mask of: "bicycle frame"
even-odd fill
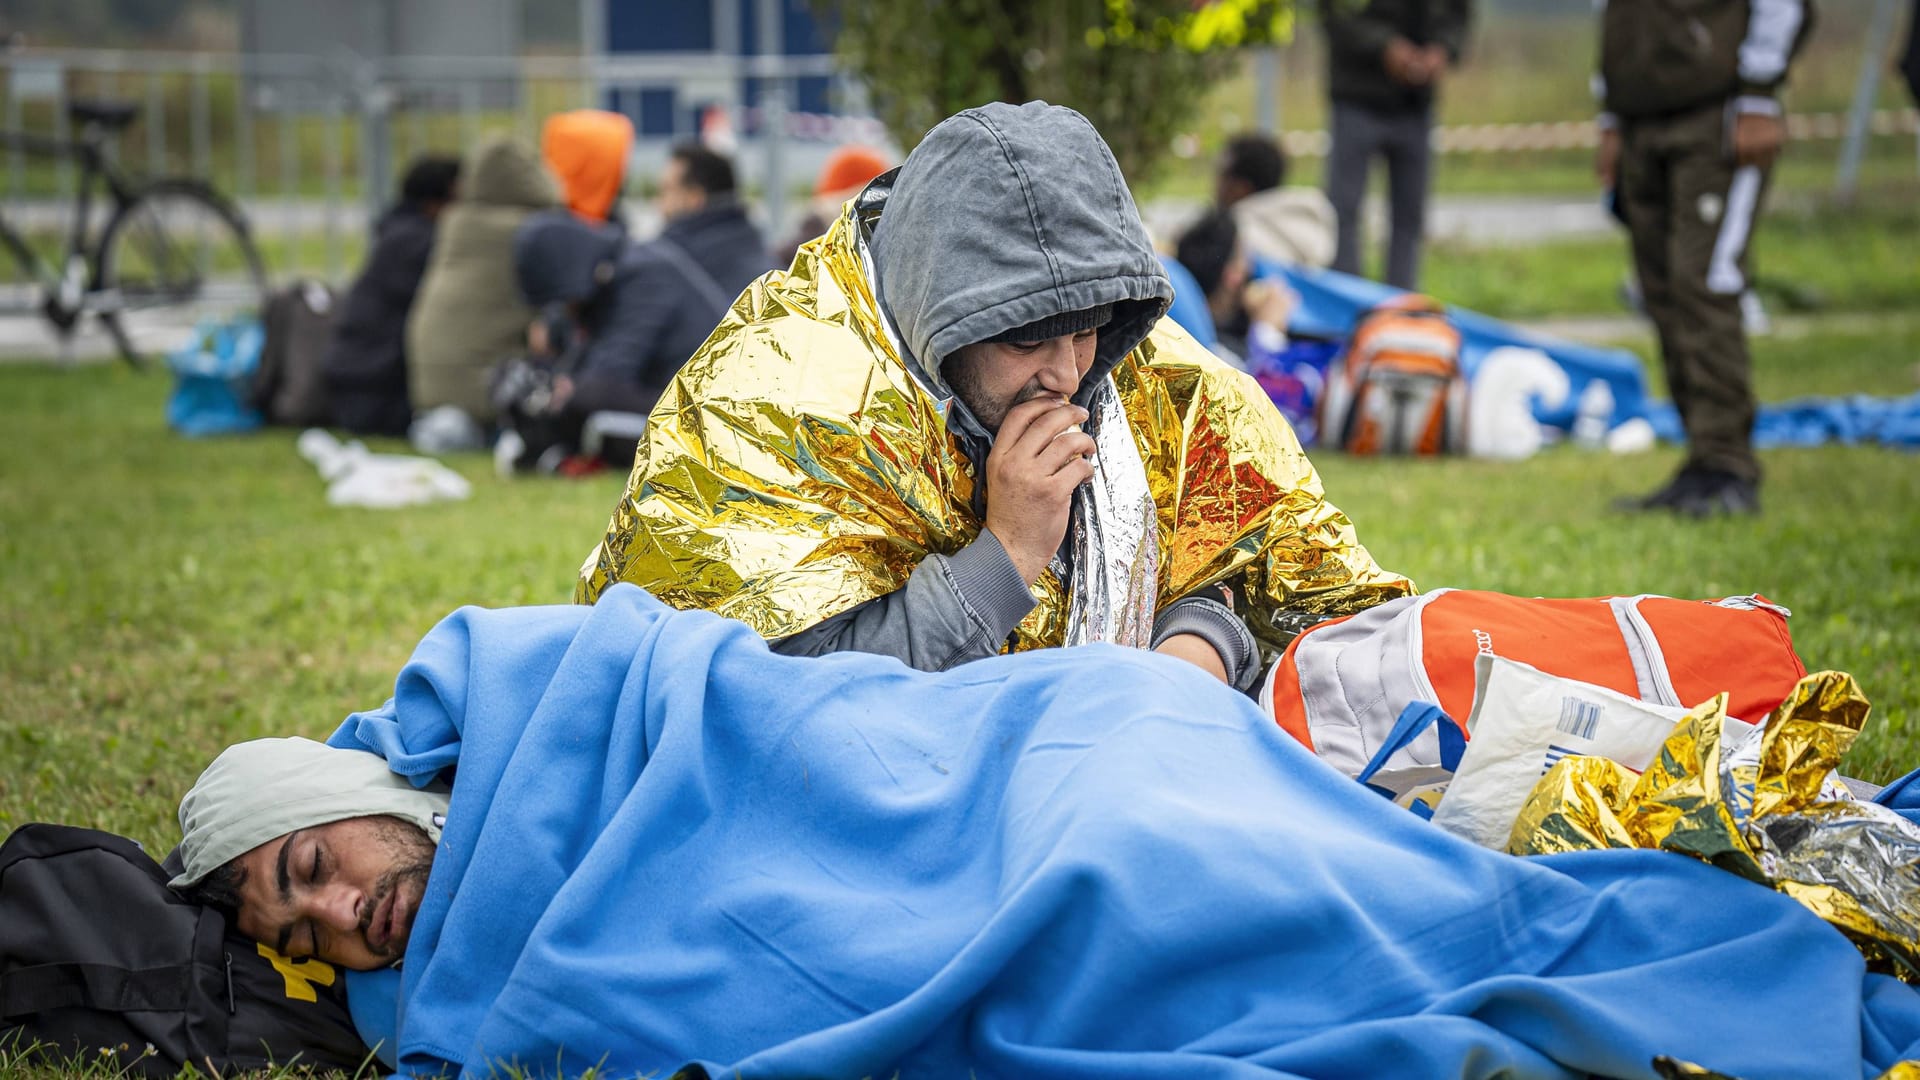
[[[0,131],[0,147],[77,163],[80,173],[72,198],[72,215],[64,255],[43,255],[28,244],[22,234],[0,214],[0,258],[12,257],[21,267],[24,288],[8,288],[0,296],[0,314],[39,314],[65,340],[83,317],[96,316],[130,365],[139,368],[144,362],[121,316],[132,312],[190,305],[209,296],[203,266],[182,254],[155,208],[141,214],[141,207],[165,207],[172,198],[216,229],[215,236],[237,242],[246,296],[264,302],[266,280],[258,252],[251,242],[243,216],[205,182],[194,178],[164,177],[148,180],[130,176],[113,160],[111,136],[134,115],[124,106],[111,106],[84,117],[78,138],[54,138],[22,131]],[[148,264],[128,282],[120,255],[134,245]],[[94,229],[96,191],[108,203],[103,224]]]
[[[65,140],[20,131],[0,131],[0,149],[17,149],[34,156],[46,158],[68,157],[78,163],[79,173],[75,194],[74,210],[61,266],[52,268],[21,237],[18,250],[29,255],[33,272],[40,277],[54,303],[68,315],[79,312],[85,292],[99,283],[89,278],[97,270],[89,265],[88,236],[96,182],[102,184],[116,208],[133,200],[133,187],[116,169],[107,155],[97,129],[90,125],[79,138]],[[4,217],[0,215],[0,228],[8,228]]]

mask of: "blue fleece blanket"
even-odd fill
[[[1655,852],[1601,852],[1523,861],[1459,843],[1321,764],[1240,697],[1178,661],[1102,645],[988,660],[936,675],[871,656],[777,657],[745,626],[703,613],[675,613],[632,586],[615,586],[596,606],[457,611],[423,640],[386,707],[350,717],[332,741],[374,751],[415,779],[457,768],[446,830],[406,956],[398,1041],[403,1071],[485,1074],[500,1060],[541,1072],[664,1070],[696,1059],[723,1077],[1435,1077],[1652,1077],[1654,1055],[1668,1054],[1751,1080],[1867,1076],[1920,1049],[1920,992],[1872,974],[1841,936],[1787,898],[1686,858]]]

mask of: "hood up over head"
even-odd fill
[[[524,300],[535,309],[554,302],[583,302],[612,280],[626,235],[617,226],[590,224],[569,212],[554,210],[533,215],[515,232],[513,260],[515,276]]]
[[[942,362],[963,346],[989,340],[1032,340],[1051,327],[1101,325],[1096,359],[1074,400],[1083,404],[1121,359],[1141,343],[1172,301],[1173,288],[1157,259],[1116,160],[1090,121],[1074,110],[1037,101],[1018,106],[998,103],[962,112],[935,126],[910,154],[896,177],[872,240],[882,301],[918,374],[943,398],[954,396],[939,369]]]
[[[584,109],[554,114],[543,125],[541,156],[560,183],[566,207],[577,215],[592,222],[605,221],[622,187],[634,134],[632,122],[621,114],[595,109]]]
[[[456,203],[477,203],[486,205],[537,208],[553,206],[557,200],[553,182],[527,146],[511,136],[496,136],[483,141],[471,152],[462,165]]]
[[[169,882],[175,888],[189,888],[220,867],[261,845],[298,830],[352,818],[376,816],[394,816],[419,827],[437,844],[449,799],[445,790],[421,788],[394,772],[384,758],[372,753],[337,748],[302,738],[265,738],[237,744],[222,752],[197,780],[180,804],[179,815],[183,836],[179,851],[185,870]]]

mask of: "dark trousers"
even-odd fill
[[[1768,171],[1753,166],[1737,167],[1731,156],[1726,111],[1718,105],[1678,115],[1623,122],[1618,198],[1631,235],[1633,254],[1647,312],[1657,330],[1667,382],[1689,439],[1688,465],[1758,480],[1759,467],[1750,442],[1756,408],[1739,299],[1748,286],[1748,243],[1767,187]]]
[[[1337,248],[1332,268],[1345,273],[1360,274],[1362,261],[1361,234],[1362,209],[1372,158],[1382,156],[1387,164],[1390,227],[1385,276],[1386,283],[1409,290],[1417,288],[1431,166],[1431,107],[1388,112],[1337,100],[1332,103],[1331,142],[1326,177],[1326,192],[1338,215]]]

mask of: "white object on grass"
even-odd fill
[[[457,406],[441,405],[418,414],[411,423],[408,434],[409,440],[415,450],[425,454],[434,454],[481,450],[487,447],[485,432],[475,419]]]
[[[1606,444],[1615,403],[1610,387],[1603,380],[1593,379],[1581,391],[1576,406],[1576,413],[1572,428],[1572,437],[1576,444],[1584,448],[1597,449]]]
[[[359,440],[343,444],[324,430],[316,428],[304,431],[295,442],[299,454],[314,465],[328,485],[328,501],[331,505],[394,508],[440,501],[465,499],[471,494],[471,485],[464,477],[431,458],[371,453]]]
[[[1634,417],[1613,428],[1606,436],[1606,447],[1611,453],[1622,454],[1640,453],[1650,450],[1656,445],[1657,435],[1651,423],[1643,417]]]
[[[1480,364],[1471,385],[1468,402],[1467,451],[1471,457],[1513,460],[1528,458],[1540,449],[1546,438],[1534,414],[1535,400],[1551,409],[1563,403],[1570,392],[1570,381],[1565,371],[1541,350],[1516,346],[1505,346],[1491,350]]]
[[[1432,823],[1457,835],[1494,850],[1506,850],[1513,825],[1537,781],[1554,762],[1571,755],[1606,757],[1637,772],[1645,769],[1687,709],[1648,703],[1604,687],[1552,675],[1525,664],[1485,652],[1476,658],[1476,691],[1468,723],[1470,737],[1454,777],[1435,811]]]

